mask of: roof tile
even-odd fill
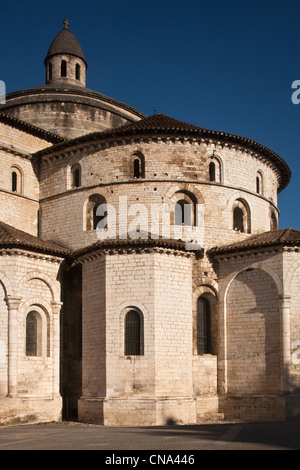
[[[300,231],[289,228],[274,231],[270,231],[260,234],[254,235],[242,241],[235,243],[222,246],[217,246],[209,250],[209,253],[214,254],[221,254],[237,252],[251,249],[255,248],[275,246],[300,246]]]
[[[32,251],[56,255],[65,257],[69,254],[69,250],[63,247],[57,245],[53,243],[34,236],[18,229],[1,221],[0,222],[0,248],[13,248],[17,247],[26,249]]]

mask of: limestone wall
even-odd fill
[[[48,412],[48,419],[59,419],[61,415],[61,401],[59,391],[59,339],[60,290],[59,281],[57,280],[60,260],[47,256],[32,256],[24,251],[18,254],[1,256],[0,279],[4,296],[1,305],[0,321],[1,325],[0,350],[0,386],[1,394],[0,399],[1,419],[6,421],[17,416],[25,416],[27,412],[38,420],[44,416],[37,407],[41,407],[41,400],[45,400],[45,416]],[[36,352],[29,355],[25,345],[28,341],[27,318],[28,313],[33,311],[37,321]]]
[[[40,190],[42,218],[42,236],[75,249],[98,240],[96,233],[86,229],[86,207],[89,197],[94,194],[101,194],[114,209],[118,219],[120,198],[127,198],[126,204],[133,209],[127,223],[134,219],[138,209],[136,204],[146,205],[148,215],[146,230],[151,231],[151,204],[158,207],[165,203],[170,210],[181,196],[202,207],[204,212],[204,246],[208,248],[219,244],[236,242],[251,234],[270,230],[272,212],[278,219],[278,211],[276,206],[277,192],[277,176],[273,168],[252,155],[233,149],[218,149],[218,154],[222,161],[221,169],[222,175],[221,182],[209,182],[209,163],[214,151],[205,145],[167,141],[167,142],[124,145],[100,150],[88,150],[74,151],[72,155],[62,154],[56,158],[44,157],[42,161]],[[248,213],[244,233],[233,231],[233,209],[238,199]],[[134,179],[133,162],[135,155],[143,155],[145,162],[145,178]],[[79,188],[72,188],[72,166],[79,163],[81,170],[81,183]],[[262,195],[256,193],[256,179],[258,170],[263,173]],[[235,167],[239,168],[238,175]]]

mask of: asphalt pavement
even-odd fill
[[[149,457],[154,455],[164,455],[167,451],[171,451],[170,456],[179,453],[186,458],[185,466],[194,465],[199,457],[199,452],[205,450],[300,450],[300,422],[253,423],[226,423],[210,424],[143,427],[108,427],[70,422],[7,426],[0,426],[0,451],[15,451],[94,450],[101,451],[101,458],[104,463],[119,464],[128,464],[138,469],[138,464],[134,465],[135,461],[117,461],[117,457],[145,455]],[[174,464],[174,462],[155,462],[153,456],[151,464]]]

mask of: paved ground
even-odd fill
[[[181,451],[181,455],[195,455],[197,461],[197,451],[206,450],[300,450],[300,422],[268,423],[232,423],[204,424],[184,426],[144,427],[108,427],[67,422],[32,425],[0,426],[0,451],[7,450],[102,450],[101,457],[102,459],[125,455],[139,455],[139,451],[152,451],[141,455],[153,456],[153,451]],[[157,464],[153,460],[151,464]]]

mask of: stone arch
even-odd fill
[[[204,205],[204,199],[201,192],[199,190],[195,185],[187,183],[182,185],[171,186],[163,198],[163,203],[168,204],[170,212],[171,218],[171,225],[175,224],[175,208],[177,203],[184,201],[192,206],[191,225],[198,225],[202,219],[202,213],[199,207]]]
[[[256,264],[233,274],[227,285],[224,307],[224,323],[225,345],[224,356],[226,360],[226,374],[227,392],[244,394],[255,393],[278,393],[280,389],[280,332],[279,289],[281,287],[273,273]]]
[[[285,277],[284,286],[285,294],[288,295],[291,293],[292,286],[292,282],[295,275],[298,269],[300,269],[300,257],[298,260],[294,261],[290,267],[286,276]]]
[[[175,193],[183,192],[192,194],[196,200],[198,205],[199,204],[204,204],[204,199],[202,194],[198,188],[197,187],[197,186],[190,183],[186,183],[186,184],[175,185],[171,185],[171,186],[168,190],[163,197],[163,202],[170,204],[173,197]]]
[[[244,271],[258,269],[256,270],[261,270],[267,273],[272,278],[276,285],[278,293],[278,295],[283,295],[283,284],[281,279],[277,272],[268,265],[260,262],[255,262],[240,270],[234,271],[223,280],[221,288],[219,292],[219,296],[220,300],[226,301],[227,292],[231,284],[234,280],[240,273]]]
[[[14,297],[14,291],[12,283],[6,275],[6,274],[1,271],[0,272],[0,283],[2,284],[6,298],[7,297],[9,296]]]
[[[20,279],[19,286],[26,284],[32,280],[36,279],[41,281],[46,285],[50,292],[52,302],[59,302],[60,300],[60,285],[57,280],[50,279],[52,278],[46,274],[39,271],[28,272],[21,280]]]

